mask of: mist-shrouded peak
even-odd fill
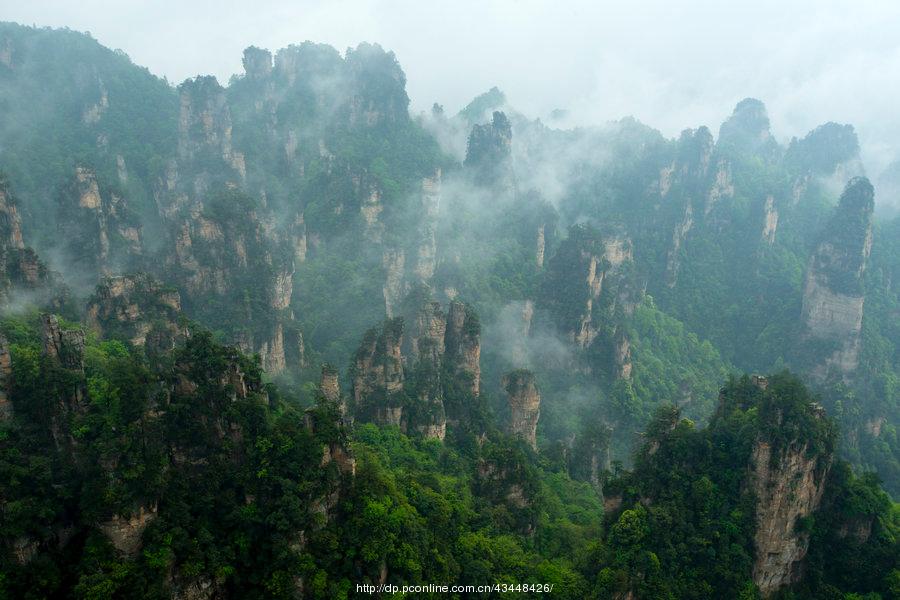
[[[871,248],[872,240],[872,223],[874,207],[874,188],[866,177],[854,177],[847,184],[837,207],[821,237],[819,248],[814,258],[815,263],[828,278],[829,286],[841,293],[862,293],[862,277]]]
[[[214,95],[220,93],[223,89],[215,76],[209,75],[200,75],[194,78],[190,78],[186,80],[179,85],[179,90],[199,97],[204,97],[208,95]]]
[[[387,51],[377,44],[361,43],[354,49],[347,49],[345,59],[352,72],[358,77],[362,79],[362,83],[366,83],[365,77],[371,78],[371,83],[383,86],[384,91],[402,95],[404,103],[408,105],[409,101],[405,91],[406,77],[393,51]]]
[[[844,217],[849,217],[853,215],[860,215],[866,218],[870,218],[874,207],[874,189],[868,178],[862,176],[851,178],[841,196],[838,211]]]
[[[719,146],[730,151],[756,153],[765,152],[776,144],[771,138],[769,117],[764,103],[754,98],[746,98],[737,104],[731,116],[721,125],[718,140]]]
[[[512,130],[509,119],[503,112],[495,111],[490,123],[482,125],[477,124],[473,126],[468,142],[464,165],[477,169],[478,173],[476,178],[485,183],[492,181],[498,176],[503,165],[509,162],[511,154]]]
[[[477,96],[459,112],[459,116],[469,123],[476,123],[484,120],[490,114],[494,111],[499,110],[506,105],[506,96],[498,87],[494,86],[489,90]]]
[[[273,65],[273,61],[271,52],[254,46],[250,46],[244,50],[242,64],[248,78],[262,78],[266,77],[271,73]]]
[[[281,49],[276,52],[274,60],[274,68],[277,73],[291,83],[297,78],[302,79],[306,76],[331,74],[339,71],[343,61],[338,51],[330,45],[305,42],[301,44],[293,44]]]
[[[714,141],[711,133],[706,126],[701,126],[695,130],[689,129],[682,131],[677,148],[679,160],[683,163],[692,163],[708,165],[710,155],[714,146]]]
[[[834,172],[839,165],[859,159],[860,145],[855,129],[852,125],[829,122],[816,127],[801,139],[794,139],[789,146],[785,160],[794,168],[817,175],[828,175]]]

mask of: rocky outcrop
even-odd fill
[[[464,163],[467,168],[471,169],[474,181],[482,185],[490,185],[500,189],[511,189],[514,183],[511,160],[512,132],[510,121],[503,112],[494,111],[491,122],[483,125],[478,124],[474,125],[468,139],[466,157]]]
[[[500,448],[486,443],[476,465],[475,490],[479,497],[485,498],[493,505],[504,506],[511,516],[515,527],[524,535],[532,535],[536,526],[536,516],[533,509],[540,489],[540,484],[528,467],[529,459],[521,449],[512,447]]]
[[[320,468],[326,468],[330,465],[336,466],[338,472],[343,476],[353,477],[356,473],[356,464],[342,420],[338,414],[338,421],[333,421],[335,414],[329,411],[333,406],[324,406],[318,405],[304,412],[303,425],[307,430],[315,435],[324,429],[337,429],[337,435],[332,437],[323,446],[322,458],[319,464]],[[315,500],[327,513],[335,506],[340,489],[335,487],[323,498]]]
[[[534,349],[529,338],[531,331],[534,314],[534,302],[530,300],[515,302],[506,306],[500,318],[503,324],[500,343],[504,344],[509,354],[511,364],[530,366],[533,360]]]
[[[9,192],[5,178],[0,180],[0,246],[5,250],[23,250],[25,247],[21,229],[21,222],[16,203]]]
[[[246,352],[259,354],[263,369],[276,375],[289,367],[302,369],[306,361],[302,335],[292,324],[291,302],[293,297],[295,264],[306,260],[307,236],[302,210],[291,207],[282,226],[269,206],[265,188],[255,195],[242,191],[246,175],[243,156],[234,149],[232,137],[232,113],[223,90],[214,79],[200,77],[179,86],[181,102],[177,157],[169,166],[169,174],[156,193],[160,215],[173,235],[166,256],[166,279],[177,283],[187,313],[214,329],[220,329]],[[249,48],[245,55],[247,79],[267,80],[272,74],[268,52]]]
[[[98,87],[97,101],[85,107],[82,114],[82,122],[87,125],[93,125],[99,122],[101,118],[108,108],[109,104],[108,91],[102,80],[99,77],[97,81]]]
[[[770,124],[765,105],[761,101],[751,98],[746,98],[737,104],[731,116],[721,125],[717,142],[717,147],[727,153],[732,153],[744,155],[756,155],[765,159],[772,158],[778,151],[778,145],[771,134],[770,129]]]
[[[723,199],[733,198],[734,194],[734,185],[732,179],[730,167],[726,160],[719,159],[712,183],[706,196],[706,201],[704,211],[704,216],[708,216],[719,203]]]
[[[658,182],[659,195],[663,198],[670,197],[676,193],[696,184],[705,182],[709,176],[715,142],[707,127],[700,127],[695,130],[686,130],[682,132],[676,147],[676,154],[671,164],[661,169]]]
[[[441,169],[436,169],[433,176],[423,178],[420,199],[420,221],[418,231],[418,242],[416,248],[416,259],[413,271],[416,281],[428,283],[435,273],[437,252],[436,235],[437,220],[441,197]]]
[[[306,226],[302,212],[296,215],[292,224],[291,237],[291,244],[294,250],[294,261],[299,264],[305,262],[308,250],[307,233]]]
[[[347,121],[350,125],[370,128],[392,123],[398,123],[408,118],[409,99],[405,89],[406,78],[393,52],[385,51],[379,44],[360,43],[355,49],[348,49],[344,56],[347,73],[351,81],[350,94],[346,105]]]
[[[631,356],[631,345],[627,336],[621,330],[616,333],[614,341],[614,353],[615,377],[621,379],[630,379],[633,367]]]
[[[597,492],[599,496],[604,497],[603,484],[603,473],[611,469],[610,429],[598,421],[592,421],[584,424],[583,428],[574,438],[568,453],[568,459],[567,464],[570,476],[577,479],[589,482]],[[617,507],[611,510],[606,509],[607,514],[615,511]],[[604,498],[605,505],[609,498]]]
[[[10,394],[12,381],[12,364],[9,343],[5,336],[0,333],[0,422],[4,422],[10,420],[13,415],[13,406],[10,398]]]
[[[666,277],[668,287],[674,287],[677,283],[678,272],[681,264],[680,253],[685,240],[693,227],[694,223],[693,206],[689,203],[685,205],[683,216],[678,224],[674,228],[671,245],[669,250],[666,267]]]
[[[124,197],[109,189],[102,189],[93,170],[83,166],[78,166],[70,183],[60,192],[57,208],[61,248],[69,267],[84,271],[92,278],[99,274],[107,274],[134,266],[143,253],[142,229],[139,219],[130,209]]]
[[[320,382],[320,390],[324,399],[329,402],[336,404],[340,402],[341,396],[337,369],[327,364],[322,366]]]
[[[772,442],[761,439],[754,444],[751,460],[752,478],[751,489],[757,500],[756,517],[756,532],[754,536],[755,557],[752,572],[753,581],[764,597],[769,597],[783,587],[799,581],[803,573],[802,568],[809,544],[809,532],[800,530],[798,523],[812,515],[820,505],[825,486],[828,464],[823,465],[820,457],[810,453],[807,445],[795,442],[773,454]]]
[[[7,69],[12,69],[14,65],[13,57],[14,53],[13,45],[11,39],[7,37],[0,41],[0,64],[4,65]]]
[[[438,302],[426,301],[421,304],[414,319],[410,344],[410,354],[408,362],[412,365],[410,387],[416,398],[416,402],[410,409],[410,425],[426,438],[444,439],[447,421],[444,403],[443,378],[443,359],[445,351],[446,318]]]
[[[181,299],[177,290],[164,286],[148,274],[136,274],[105,278],[97,287],[87,306],[86,323],[101,336],[125,339],[135,346],[147,345],[149,351],[167,351],[173,349],[178,340],[183,339],[187,334],[185,327],[180,324]]]
[[[763,208],[763,225],[761,237],[762,241],[768,245],[774,244],[778,225],[779,214],[775,204],[774,198],[770,193],[766,198]]]
[[[390,248],[384,248],[382,263],[385,271],[385,282],[383,286],[383,293],[385,304],[386,315],[390,318],[393,316],[395,308],[398,304],[405,293],[406,288],[404,280],[405,254],[402,249]]]
[[[684,243],[699,217],[708,215],[720,198],[730,195],[733,191],[727,163],[720,161],[715,170],[711,169],[715,145],[712,135],[706,127],[701,127],[696,130],[685,130],[678,141],[674,160],[669,166],[661,170],[659,178],[659,196],[679,209],[672,230],[672,240],[667,254],[665,275],[667,284],[672,287],[676,284],[681,262]]]
[[[364,235],[367,240],[376,243],[381,243],[384,232],[384,225],[380,217],[381,214],[384,210],[381,191],[376,187],[373,184],[363,196],[360,206],[360,213],[363,219],[364,231]]]
[[[84,413],[87,408],[85,401],[87,391],[83,377],[84,363],[85,335],[82,330],[63,330],[55,314],[41,314],[41,333],[42,353],[55,368],[68,370],[73,377],[66,377],[66,383],[56,389],[55,404],[51,407],[47,424],[57,450],[74,447],[76,443],[71,431],[70,424],[73,415]]]
[[[140,506],[137,511],[129,516],[115,515],[98,526],[110,542],[119,552],[128,557],[134,557],[141,549],[143,532],[146,528],[157,516],[157,508],[155,504],[148,507]]]
[[[546,242],[545,235],[545,225],[541,224],[538,228],[536,236],[535,249],[535,266],[539,269],[543,268]]]
[[[413,332],[410,338],[410,358],[412,362],[424,361],[434,365],[440,365],[445,351],[446,317],[442,311],[440,303],[433,301],[424,301],[415,315]]]
[[[436,169],[431,177],[424,177],[421,184],[415,228],[412,234],[413,241],[406,246],[400,245],[385,245],[382,251],[382,266],[384,270],[383,293],[386,313],[389,318],[396,315],[400,303],[411,289],[423,285],[429,285],[434,275],[437,265],[437,244],[436,231],[441,195],[441,169]],[[365,231],[371,231],[370,219],[366,218]],[[378,234],[376,241],[380,241],[382,235]]]
[[[403,320],[399,318],[386,320],[380,330],[373,328],[365,334],[362,344],[357,352],[352,369],[354,412],[363,420],[368,420],[383,425],[401,426],[403,422],[403,401],[400,394],[404,380],[404,373],[401,347],[403,332]]]
[[[872,218],[874,207],[873,188],[866,178],[855,178],[848,183],[835,213],[827,226],[809,263],[804,286],[802,306],[802,318],[808,338],[832,346],[823,357],[820,349],[813,370],[813,376],[823,380],[833,373],[846,380],[858,367],[864,302],[863,279],[872,243]]]
[[[62,329],[56,316],[52,314],[41,314],[42,326],[42,339],[43,353],[50,358],[56,360],[64,368],[78,371],[82,371],[84,367],[84,356],[85,340],[84,331],[79,329],[69,330]]]
[[[234,170],[243,179],[246,175],[244,156],[234,150],[232,142],[232,122],[230,110],[225,98],[225,91],[213,76],[202,76],[186,81],[179,86],[180,102],[178,154],[180,163],[201,159],[218,158]]]
[[[798,181],[807,180],[811,177],[834,177],[843,182],[852,177],[862,175],[863,171],[860,159],[860,148],[858,138],[852,125],[846,125],[830,122],[817,127],[801,139],[793,138],[786,152],[784,160],[785,164],[797,173]]]
[[[626,235],[619,231],[610,231],[604,234],[587,225],[577,225],[570,228],[568,238],[562,243],[550,262],[548,276],[545,283],[542,304],[549,308],[563,334],[577,349],[586,349],[592,344],[600,331],[600,312],[594,308],[606,288],[610,303],[615,306],[626,287],[626,280],[621,276],[624,264],[632,262],[632,243]]]
[[[447,319],[445,343],[445,363],[447,367],[447,372],[459,382],[461,387],[474,396],[478,396],[480,392],[481,369],[480,364],[481,345],[480,340],[481,329],[479,320],[474,311],[461,302],[455,300],[450,302]]]
[[[270,304],[273,309],[278,310],[289,308],[293,290],[293,277],[294,273],[292,264],[287,268],[283,268],[276,273],[271,288],[271,299]]]
[[[423,358],[416,366],[412,374],[411,384],[415,394],[416,402],[410,406],[408,419],[410,427],[426,438],[444,440],[446,433],[447,421],[441,375],[440,365]]]
[[[267,77],[271,74],[273,66],[273,61],[272,54],[266,50],[252,46],[245,49],[243,53],[242,65],[247,78],[255,80],[263,79]]]
[[[22,234],[21,221],[16,202],[9,190],[6,179],[0,175],[0,293],[7,296],[20,288],[31,291],[41,288],[49,288],[52,282],[49,271],[31,248],[26,247]]]
[[[443,439],[448,425],[467,422],[467,399],[478,395],[480,383],[480,325],[473,311],[460,302],[452,302],[446,316],[439,303],[431,300],[427,288],[418,288],[425,296],[411,294],[405,302],[407,315],[386,321],[381,331],[374,329],[367,333],[356,356],[352,372],[355,415],[358,419],[399,426],[405,432],[415,432],[427,438]],[[454,406],[445,406],[446,389],[453,389]],[[403,333],[403,322],[410,323],[407,335]]]
[[[509,409],[509,420],[508,429],[511,434],[521,438],[527,442],[532,449],[537,450],[536,432],[540,413],[541,397],[536,385],[534,374],[527,370],[521,369],[507,374],[503,377],[502,386],[506,392]]]
[[[284,337],[284,327],[280,322],[275,324],[270,337],[262,342],[258,349],[258,353],[260,357],[260,365],[265,371],[271,374],[278,374],[285,370],[286,366],[286,361]]]

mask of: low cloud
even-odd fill
[[[528,115],[545,117],[558,108],[566,109],[568,124],[598,124],[630,115],[674,137],[682,128],[708,125],[714,133],[738,100],[749,95],[762,99],[769,108],[775,136],[783,142],[829,120],[853,124],[859,132],[867,171],[876,178],[886,166],[900,158],[900,78],[900,39],[896,35],[900,4],[888,1],[782,2],[763,0],[751,3],[673,3],[662,0],[612,3],[511,0],[425,3],[412,0],[304,1],[275,0],[259,4],[161,1],[155,3],[50,0],[34,4],[0,0],[4,18],[24,23],[87,30],[107,46],[123,49],[137,62],[175,83],[198,73],[214,73],[223,83],[240,70],[241,49],[252,44],[274,50],[306,39],[332,44],[340,51],[361,41],[377,42],[395,51],[407,74],[414,112],[429,110],[433,102],[441,102],[452,115],[476,95],[495,85],[504,90],[510,103]]]

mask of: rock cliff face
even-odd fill
[[[395,315],[401,301],[414,286],[430,284],[437,266],[437,251],[436,230],[441,197],[441,170],[436,168],[432,176],[422,178],[410,243],[403,245],[385,243],[382,248],[382,265],[384,272],[383,292],[386,314],[390,317]],[[366,219],[365,231],[371,231],[375,217]],[[374,238],[370,236],[371,241],[380,243],[383,225],[379,224],[379,233]],[[376,214],[380,214],[382,209],[379,199],[378,210]],[[375,205],[370,205],[368,210],[374,210]]]
[[[135,346],[147,345],[149,351],[167,351],[173,349],[178,340],[186,336],[187,332],[179,323],[181,300],[177,290],[165,287],[148,274],[137,274],[105,278],[101,283],[88,303],[86,319],[89,326],[102,336],[128,339]]]
[[[129,516],[115,515],[108,520],[100,524],[99,528],[119,552],[128,557],[134,557],[141,548],[143,531],[157,517],[157,508],[155,504],[148,507],[141,506],[134,513]]]
[[[410,419],[414,427],[425,437],[444,440],[447,421],[444,402],[443,379],[444,375],[443,362],[445,350],[446,318],[438,302],[426,301],[420,307],[415,317],[408,361],[412,366],[412,377],[410,385],[416,396],[417,401],[411,411]]]
[[[803,294],[802,317],[809,338],[832,346],[823,358],[821,349],[813,373],[818,379],[824,379],[833,374],[847,380],[856,369],[859,359],[864,298],[862,281],[872,244],[872,218],[874,207],[873,188],[865,178],[855,178],[848,183],[835,213],[826,228],[808,266]]]
[[[16,204],[9,191],[7,183],[5,179],[0,179],[0,248],[12,250],[23,250],[25,246],[21,230],[21,223]]]
[[[409,332],[404,336],[404,318],[388,319],[381,330],[371,329],[364,338],[352,369],[354,413],[358,419],[399,426],[405,431],[418,433],[429,438],[444,439],[447,425],[468,421],[468,408],[458,394],[476,397],[480,390],[480,326],[476,315],[462,302],[451,302],[449,312],[445,315],[439,303],[425,298],[412,307],[407,319]],[[448,386],[454,390],[455,404],[444,406]]]
[[[705,126],[694,130],[685,130],[677,142],[676,154],[671,164],[660,172],[659,191],[661,200],[678,208],[672,226],[672,240],[667,254],[665,275],[667,284],[672,288],[676,285],[685,242],[697,223],[708,216],[723,199],[730,198],[734,192],[728,161],[715,158],[715,144],[711,133]]]
[[[413,333],[410,337],[410,348],[409,353],[411,362],[424,361],[434,365],[441,365],[445,350],[445,337],[447,325],[446,317],[441,308],[440,303],[433,301],[424,301],[415,316]]]
[[[136,215],[131,212],[124,197],[110,190],[101,190],[94,171],[85,167],[76,167],[73,179],[60,195],[58,205],[58,218],[60,237],[64,242],[62,250],[74,269],[87,270],[93,279],[99,274],[109,274],[117,270],[127,269],[136,265],[143,252],[142,227]]]
[[[532,372],[523,369],[511,372],[503,377],[502,386],[506,392],[509,406],[510,418],[508,428],[510,433],[525,440],[533,449],[537,450],[536,431],[540,413],[541,398]]]
[[[186,81],[179,87],[180,101],[178,155],[181,163],[197,160],[220,160],[230,167],[243,179],[246,175],[244,156],[234,150],[232,142],[232,123],[230,110],[225,97],[225,91],[218,83],[214,77],[206,76]],[[205,182],[198,179],[194,181],[195,187],[202,187]]]
[[[85,338],[83,330],[63,330],[55,314],[41,314],[41,338],[43,355],[51,362],[77,376],[84,375],[84,358]],[[83,413],[86,408],[85,403],[86,387],[79,376],[78,380],[58,391],[55,405],[51,408],[48,423],[56,449],[73,448],[76,444],[69,425],[74,415]]]
[[[5,336],[0,333],[0,422],[4,422],[10,420],[13,415],[13,406],[10,399],[12,366],[9,343]]]
[[[436,231],[438,214],[441,198],[441,169],[436,169],[433,176],[423,178],[420,199],[420,218],[416,256],[416,261],[413,271],[416,279],[420,282],[429,283],[435,273],[437,248],[436,241]]]
[[[83,330],[61,330],[57,316],[50,314],[43,314],[41,318],[42,322],[42,333],[43,351],[46,356],[59,362],[62,367],[71,370],[82,371],[83,367],[85,339]]]
[[[623,267],[632,261],[632,244],[629,238],[621,232],[611,232],[603,234],[588,226],[576,226],[570,229],[568,238],[562,243],[548,266],[549,272],[543,295],[542,305],[550,310],[563,334],[579,350],[587,349],[593,343],[600,331],[600,322],[604,312],[600,302],[609,309],[627,298],[628,281],[622,275]]]
[[[356,461],[351,448],[345,420],[332,403],[326,401],[325,405],[320,403],[304,412],[303,426],[322,443],[322,456],[319,463],[319,468],[323,473],[325,486],[310,499],[310,512],[320,518],[313,521],[313,530],[324,526],[335,518],[337,507],[343,495],[351,491],[356,471]],[[302,551],[306,545],[307,530],[299,530],[294,536],[295,541],[291,545],[291,549],[296,552]],[[302,578],[295,576],[294,586],[302,590],[303,585]]]
[[[676,150],[676,155],[672,163],[661,170],[659,178],[659,193],[661,197],[665,198],[678,191],[679,187],[684,185],[702,181],[708,176],[715,141],[707,127],[700,127],[696,130],[685,130],[679,138]]]
[[[617,378],[624,379],[630,379],[632,371],[631,346],[630,341],[623,331],[619,330],[615,335],[614,344],[614,374]]]
[[[793,443],[773,455],[772,442],[760,438],[754,445],[751,460],[751,487],[757,500],[756,517],[756,532],[754,537],[755,555],[752,574],[754,582],[764,597],[769,597],[780,588],[799,581],[803,573],[802,567],[809,545],[809,532],[798,530],[798,524],[818,509],[823,495],[829,462],[823,464],[822,457],[809,453],[807,444]]]
[[[545,251],[546,245],[545,225],[541,224],[538,228],[536,236],[535,247],[535,264],[538,269],[542,268],[544,264]]]
[[[319,388],[325,400],[336,405],[341,404],[341,394],[339,382],[339,373],[333,366],[326,364],[322,366]]]
[[[768,194],[763,207],[763,224],[761,238],[764,243],[768,245],[774,244],[778,225],[779,214],[775,204],[774,197]]]
[[[385,248],[383,254],[382,263],[385,273],[385,282],[383,286],[383,291],[386,313],[389,318],[393,316],[397,305],[405,294],[407,286],[404,280],[405,258],[405,253],[402,249],[390,248]]]
[[[688,202],[685,206],[683,215],[679,222],[674,229],[666,267],[667,283],[669,287],[674,287],[677,282],[677,278],[681,263],[680,252],[686,238],[694,225],[694,214],[692,205]]]
[[[286,366],[286,361],[284,335],[284,329],[282,323],[276,323],[272,329],[271,335],[268,339],[264,339],[258,347],[257,351],[260,357],[260,362],[263,369],[267,372],[275,374],[282,372]]]
[[[362,344],[357,352],[352,371],[354,412],[362,420],[369,420],[379,424],[401,426],[403,422],[403,400],[401,395],[404,379],[404,373],[401,349],[403,330],[403,320],[399,318],[386,320],[381,329],[371,329],[365,334]]]
[[[160,216],[172,236],[165,251],[164,279],[177,283],[187,314],[222,330],[246,352],[259,354],[264,368],[271,373],[279,373],[291,365],[303,365],[302,334],[289,327],[292,316],[290,308],[294,283],[294,263],[306,259],[307,235],[302,210],[295,209],[286,217],[288,226],[277,228],[275,215],[267,205],[265,190],[248,190],[246,164],[243,154],[234,148],[232,109],[224,89],[211,76],[185,81],[179,88],[180,106],[177,153],[155,193]],[[252,48],[245,53],[244,60],[248,80],[254,80],[261,90],[259,111],[268,102],[274,73],[269,52]],[[230,307],[231,313],[213,310],[213,306]]]
[[[0,295],[7,296],[18,289],[33,290],[47,287],[51,284],[49,271],[31,248],[26,247],[21,230],[21,222],[16,203],[9,189],[5,178],[0,177]]]
[[[447,319],[445,349],[445,362],[449,373],[460,381],[460,385],[474,396],[478,396],[480,392],[481,369],[480,364],[481,345],[480,340],[480,323],[474,311],[461,302],[455,300],[450,302]]]

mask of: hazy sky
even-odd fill
[[[414,110],[426,109],[436,100],[453,112],[494,84],[504,90],[513,106],[538,117],[555,108],[566,108],[581,123],[597,123],[629,114],[674,136],[684,127],[708,124],[714,132],[740,98],[756,96],[768,105],[775,135],[783,140],[829,120],[856,124],[872,175],[886,163],[900,158],[900,1],[678,1],[668,0],[604,2],[513,0],[353,0],[193,1],[187,0],[81,1],[0,0],[0,19],[88,31],[103,44],[126,51],[134,61],[176,83],[191,75],[213,73],[224,83],[240,69],[241,49],[252,44],[272,49],[307,40],[330,43],[340,49],[368,40],[395,51],[406,73]]]

